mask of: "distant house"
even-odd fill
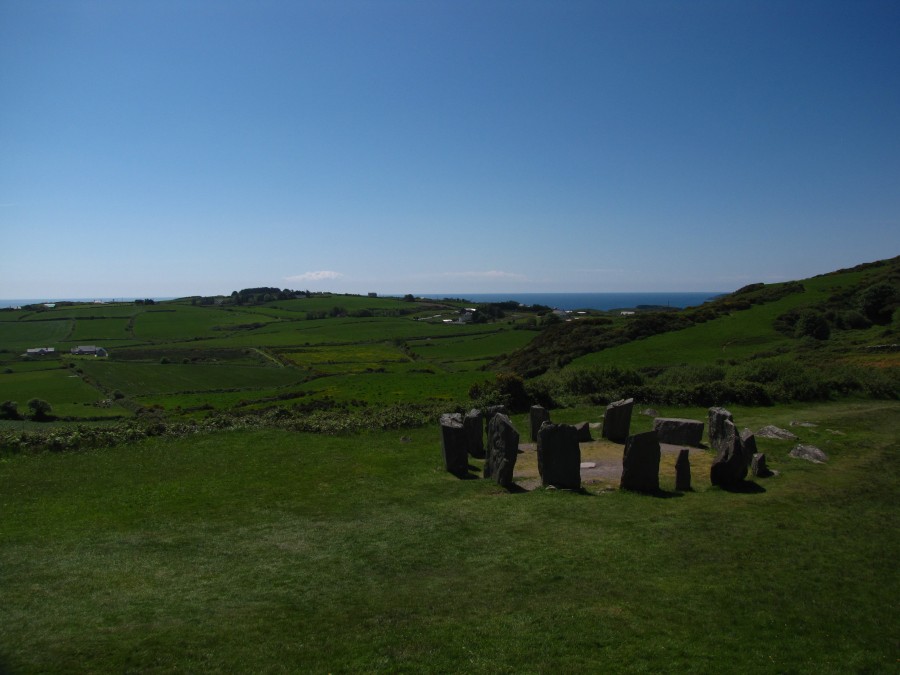
[[[635,312],[633,311],[620,311],[620,316],[630,316],[635,315]]]
[[[104,348],[95,346],[77,346],[70,350],[72,355],[82,355],[100,357],[105,357],[109,355]]]
[[[369,298],[377,298],[378,296],[377,292],[369,292],[368,295]]]
[[[30,348],[26,350],[26,355],[31,356],[41,356],[54,353],[56,348],[48,347],[41,347],[39,348]]]

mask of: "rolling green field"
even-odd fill
[[[672,493],[672,475],[662,474],[663,499],[588,485],[583,494],[549,490],[507,492],[486,480],[459,480],[442,470],[437,427],[337,437],[274,431],[231,432],[181,439],[154,439],[126,446],[75,453],[5,456],[0,461],[0,669],[4,672],[507,672],[779,672],[802,673],[897,672],[899,597],[896,438],[900,409],[895,401],[734,410],[737,422],[755,428],[798,420],[819,425],[798,430],[803,441],[827,446],[830,461],[820,466],[787,457],[789,442],[758,440],[779,476],[757,482],[759,491],[739,493],[713,488],[697,469],[692,493]],[[572,419],[598,419],[600,409],[567,410]],[[665,409],[664,415],[694,415],[695,410]],[[692,462],[708,467],[709,455],[700,451]],[[649,418],[638,417],[633,429],[649,425]]]

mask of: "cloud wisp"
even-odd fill
[[[296,275],[285,277],[285,281],[292,282],[313,282],[329,280],[334,280],[342,278],[344,275],[339,272],[328,270],[321,270],[319,271],[311,271]]]

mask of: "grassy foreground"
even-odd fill
[[[732,493],[709,487],[707,477],[694,471],[695,492],[659,498],[591,487],[582,494],[552,491],[509,493],[484,480],[458,480],[441,470],[438,428],[338,437],[273,431],[234,432],[179,439],[154,439],[131,446],[68,454],[7,455],[0,458],[0,672],[380,672],[897,672],[900,644],[897,439],[900,407],[896,402],[847,402],[798,407],[732,409],[739,425],[753,428],[803,419],[819,426],[796,432],[829,452],[831,461],[820,466],[786,457],[792,443],[757,439],[779,476],[759,481],[762,492]],[[600,417],[600,410],[566,410],[567,421]],[[664,410],[663,415],[696,415],[696,411]],[[664,474],[661,485],[671,491],[673,477]]]

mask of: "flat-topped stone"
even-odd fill
[[[704,426],[704,422],[698,420],[679,418],[659,418],[654,418],[653,429],[657,432],[660,443],[698,447],[702,444]]]

